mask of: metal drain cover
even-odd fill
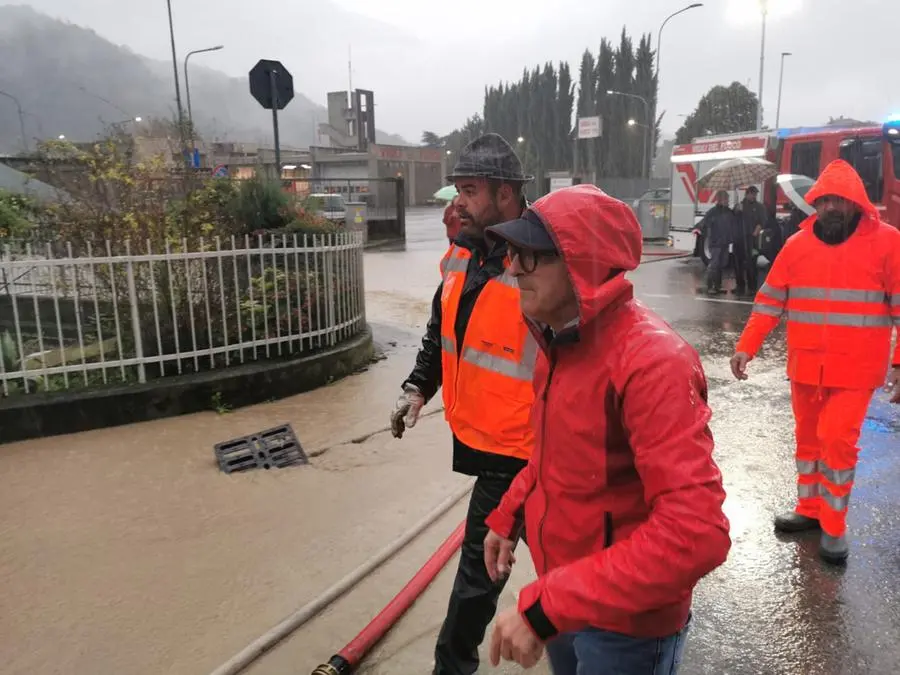
[[[217,444],[214,449],[219,468],[227,474],[258,468],[266,469],[275,468],[282,468],[294,465],[308,464],[308,459],[289,423],[277,427]]]

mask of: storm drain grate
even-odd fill
[[[243,437],[216,444],[214,449],[219,467],[225,473],[239,472],[257,468],[279,468],[308,463],[308,459],[290,424],[280,426]]]

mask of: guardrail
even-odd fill
[[[162,377],[207,371],[265,359],[289,358],[299,353],[331,347],[365,329],[365,315],[362,258],[364,239],[360,231],[326,235],[286,235],[171,242],[156,252],[148,241],[137,252],[132,242],[124,242],[119,250],[110,242],[85,246],[77,252],[69,244],[26,245],[15,250],[7,244],[0,252],[0,392],[4,396],[117,383],[143,382]]]

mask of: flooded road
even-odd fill
[[[450,472],[450,437],[440,414],[425,418],[399,442],[383,431],[401,382],[410,370],[439,276],[437,264],[446,246],[439,210],[413,210],[407,217],[407,249],[366,253],[367,314],[385,358],[366,371],[314,392],[221,415],[212,412],[64,437],[0,446],[0,656],[3,674],[204,675],[398,536],[467,479]],[[792,505],[794,497],[793,432],[781,330],[772,335],[743,384],[732,380],[727,361],[751,308],[748,302],[695,296],[703,270],[697,261],[650,258],[632,277],[639,295],[700,351],[709,381],[717,459],[724,475],[734,544],[728,562],[699,584],[682,674],[831,674],[893,673],[900,662],[900,516],[897,509],[900,480],[900,411],[879,392],[869,411],[849,517],[851,556],[846,569],[828,568],[817,559],[817,538],[779,538],[772,532],[771,515]],[[385,605],[465,515],[461,505],[353,591],[248,669],[254,675],[306,674],[337,651]],[[434,640],[446,607],[455,559],[360,670],[373,675],[429,674]],[[306,449],[316,455],[306,467],[225,477],[213,465],[213,443],[289,421]],[[524,550],[500,603],[513,605],[517,591],[534,577]],[[486,673],[521,672],[509,665]],[[529,672],[548,674],[545,663]]]

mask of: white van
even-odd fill
[[[341,194],[320,193],[310,194],[310,199],[312,200],[319,215],[331,221],[345,223],[347,210],[345,199]]]

